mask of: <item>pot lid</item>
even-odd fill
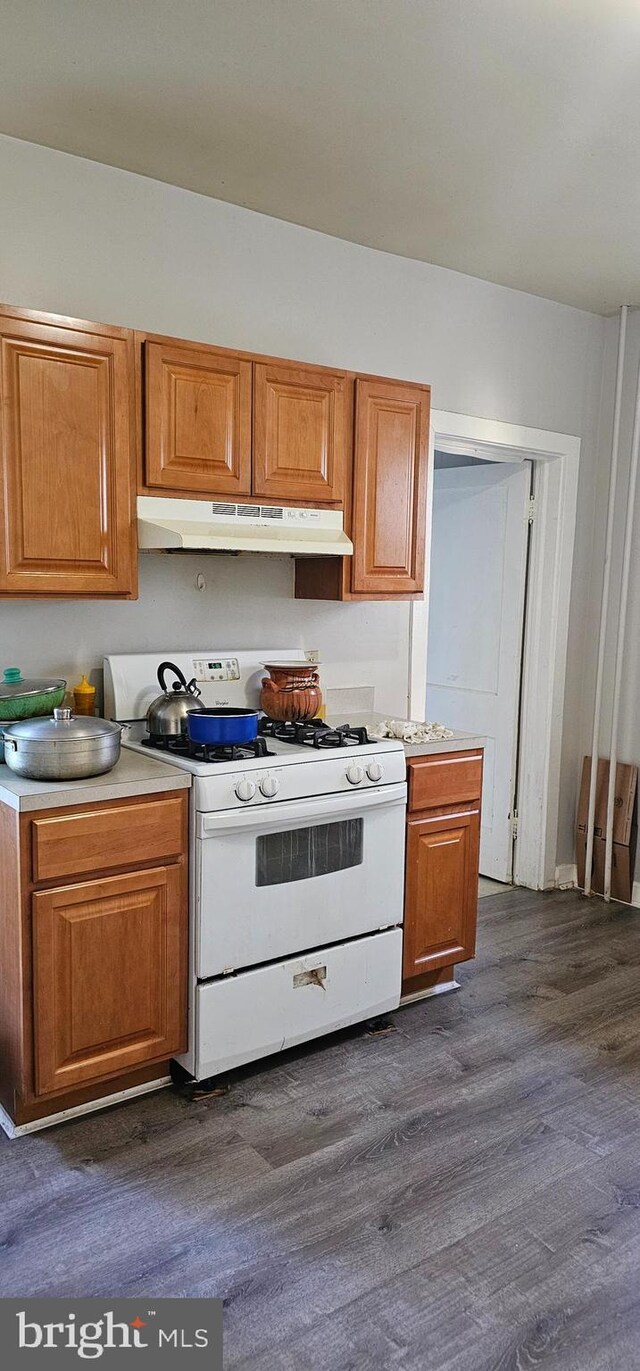
[[[52,717],[38,718],[16,722],[4,728],[3,732],[8,736],[25,740],[41,742],[84,742],[116,733],[122,733],[121,725],[97,717],[89,716],[75,716],[70,709],[54,709]]]
[[[16,696],[24,696],[53,693],[62,688],[66,688],[66,681],[62,679],[27,679],[23,678],[19,667],[4,668],[2,680],[0,682],[0,698],[10,698]]]

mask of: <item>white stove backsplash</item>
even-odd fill
[[[321,684],[323,692],[325,715],[333,719],[339,717],[347,721],[353,716],[374,713],[374,696],[375,692],[373,686],[363,686],[324,688],[321,676]]]

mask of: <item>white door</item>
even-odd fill
[[[516,780],[519,707],[531,473],[529,464],[486,463],[434,471],[434,488],[427,671],[427,718],[486,737],[481,836],[480,873],[499,881],[511,882],[513,866],[512,813]]]

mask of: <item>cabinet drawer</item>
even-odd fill
[[[37,883],[96,873],[112,869],[178,859],[185,851],[186,840],[184,799],[181,793],[139,803],[128,803],[33,819],[31,826],[31,836],[33,881]]]
[[[409,774],[408,807],[411,812],[479,800],[481,795],[483,755],[482,750],[420,759],[409,759]]]

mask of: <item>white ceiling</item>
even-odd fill
[[[413,257],[597,311],[613,311],[621,302],[640,303],[640,0],[0,0],[0,131],[144,174],[377,248]]]

